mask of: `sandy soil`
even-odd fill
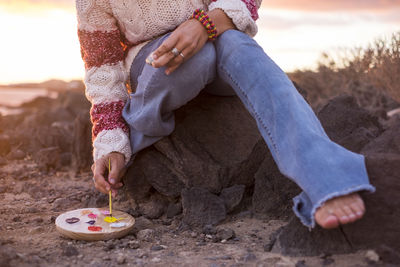
[[[181,227],[179,215],[173,219],[164,218],[150,221],[144,218],[137,218],[137,228],[130,235],[118,240],[92,242],[76,241],[64,238],[57,232],[54,223],[56,217],[62,212],[73,209],[106,205],[106,198],[94,191],[90,173],[77,176],[64,172],[44,174],[39,172],[35,163],[27,160],[10,162],[0,168],[0,266],[114,266],[118,265],[137,266],[294,266],[368,266],[380,264],[372,261],[374,252],[360,251],[354,254],[342,255],[321,255],[317,257],[288,257],[264,251],[268,249],[271,233],[286,223],[282,221],[270,221],[254,218],[249,211],[231,217],[217,228],[232,229],[235,233],[235,238],[217,242],[210,236]],[[133,203],[121,195],[115,202],[114,208],[127,211]],[[149,237],[139,240],[135,237],[138,230],[151,229]]]

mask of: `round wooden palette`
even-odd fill
[[[102,209],[94,208],[86,208],[84,209],[79,209],[66,212],[58,216],[55,222],[57,230],[63,235],[72,239],[90,241],[103,240],[107,240],[116,238],[120,238],[128,234],[134,226],[135,220],[132,216],[124,212],[113,210],[113,217],[117,218],[119,223],[125,223],[125,226],[116,228],[112,227],[110,223],[105,222],[104,218],[108,216],[103,213],[107,211],[106,207]],[[93,231],[89,230],[89,226],[101,226],[101,231]],[[70,218],[78,218],[80,221],[70,224],[65,221]],[[91,213],[98,216],[94,219],[88,216]],[[92,225],[87,222],[95,219],[96,222]]]

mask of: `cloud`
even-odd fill
[[[400,0],[263,0],[263,7],[268,8],[275,8],[296,10],[311,11],[336,11],[343,10],[341,11],[350,10],[373,10],[377,11],[390,9],[393,8],[400,8]]]

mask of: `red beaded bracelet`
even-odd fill
[[[216,39],[217,35],[217,29],[215,25],[211,20],[205,11],[201,9],[196,9],[193,13],[192,18],[193,18],[197,20],[201,23],[202,23],[205,28],[206,28],[208,36],[208,38],[210,41],[214,41]]]

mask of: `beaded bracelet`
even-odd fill
[[[193,18],[199,21],[199,22],[203,24],[207,31],[209,41],[214,41],[217,37],[217,29],[215,25],[211,20],[205,11],[201,9],[196,9],[193,13],[192,18]]]

